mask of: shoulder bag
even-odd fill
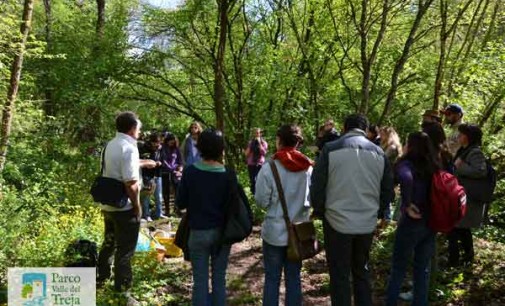
[[[294,262],[299,262],[305,259],[311,258],[318,254],[320,249],[318,240],[317,240],[315,227],[312,221],[308,221],[295,223],[292,223],[289,218],[287,205],[278,170],[273,159],[269,163],[273,174],[282,208],[288,234],[287,260]]]
[[[106,145],[102,153],[102,158],[100,175],[96,177],[91,187],[90,192],[93,198],[94,202],[100,203],[104,205],[108,205],[117,208],[122,208],[126,206],[129,198],[127,194],[125,186],[123,182],[114,178],[104,177],[103,174],[105,166],[105,153],[107,146]]]

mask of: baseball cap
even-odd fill
[[[458,104],[450,104],[444,109],[443,113],[447,115],[449,113],[459,114],[463,114],[463,108]]]

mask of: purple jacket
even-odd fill
[[[182,156],[180,151],[179,148],[177,148],[171,149],[164,145],[163,146],[161,150],[162,171],[165,172],[171,172],[175,171],[178,167],[182,166]]]
[[[402,160],[395,166],[395,176],[400,185],[401,197],[401,210],[403,214],[410,203],[415,204],[423,215],[427,218],[429,206],[429,195],[430,181],[424,180],[416,177],[413,165],[409,160]]]

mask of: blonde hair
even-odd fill
[[[196,121],[192,122],[189,126],[188,131],[191,135],[191,128],[192,126],[196,126],[198,131],[197,132],[199,135],[203,130],[203,129],[200,123]]]
[[[380,128],[380,132],[384,135],[381,135],[381,146],[383,150],[385,150],[390,147],[394,147],[397,151],[398,152],[398,156],[401,156],[403,152],[402,151],[402,147],[399,136],[395,129],[392,127],[386,127],[388,126]]]

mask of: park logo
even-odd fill
[[[96,305],[96,268],[8,268],[8,304],[15,306],[54,306],[58,305],[67,306],[73,306],[78,305],[91,306]]]

